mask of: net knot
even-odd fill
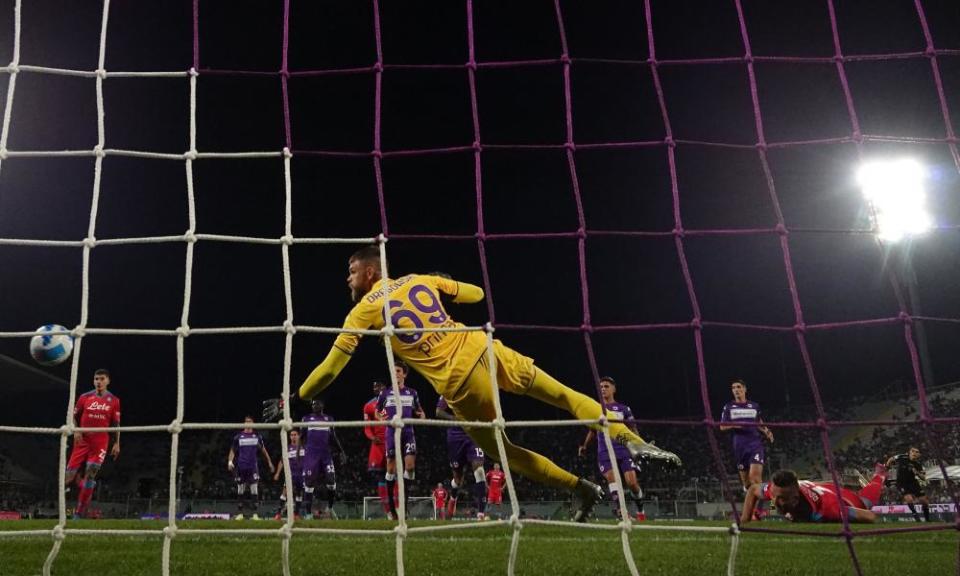
[[[522,522],[517,514],[510,515],[509,523],[512,528],[516,531],[522,530],[524,526]]]
[[[290,75],[290,74],[289,70],[285,67],[279,70],[279,72],[280,76],[286,79],[289,79]]]
[[[163,528],[163,533],[165,538],[171,539],[175,538],[177,534],[177,530],[178,530],[176,526],[167,526]]]
[[[18,73],[19,71],[19,65],[15,63],[11,62],[8,66],[7,69],[9,73],[14,74]]]
[[[699,317],[695,317],[691,320],[690,325],[690,327],[696,330],[700,330],[702,327],[702,323],[700,318]]]
[[[484,324],[484,331],[487,333],[494,333],[495,331],[495,327],[489,322],[488,322]]]
[[[767,150],[768,146],[765,141],[760,141],[755,144],[755,148],[759,151],[765,151]]]
[[[806,327],[805,323],[801,322],[799,322],[793,326],[793,330],[796,332],[801,333],[806,333]]]
[[[816,421],[817,426],[820,428],[825,430],[829,428],[827,422],[824,418],[820,417]]]
[[[569,65],[572,61],[568,54],[566,53],[565,53],[560,56],[560,62],[565,65]]]
[[[683,238],[685,235],[685,231],[681,228],[675,228],[672,230],[672,234],[677,237]]]
[[[390,425],[392,428],[399,429],[403,427],[403,423],[402,419],[398,414],[393,417],[390,421]]]
[[[98,144],[94,146],[93,151],[94,156],[98,158],[102,158],[106,156],[106,154],[104,150],[102,145]]]
[[[1,150],[0,148],[0,160],[6,160],[8,157],[8,152],[6,148],[2,148]]]
[[[395,334],[395,330],[394,326],[390,325],[385,325],[381,330],[384,336],[390,338],[388,337],[393,337]]]
[[[594,332],[594,328],[592,325],[584,323],[580,327],[580,331],[583,332],[592,334]]]
[[[775,229],[776,233],[782,236],[784,236],[788,234],[788,230],[787,229],[783,223],[778,223],[775,227]]]
[[[502,416],[497,418],[492,421],[493,427],[498,430],[504,430],[506,427],[506,421]]]
[[[292,153],[290,149],[288,147],[284,147],[282,150],[283,157],[286,158],[290,158],[292,157]]]
[[[674,148],[676,147],[676,143],[672,136],[669,135],[664,138],[664,144],[669,148]]]
[[[190,160],[192,161],[197,159],[198,158],[198,154],[197,150],[193,149],[191,149],[183,154],[183,158],[186,160]]]
[[[81,338],[86,335],[85,326],[81,325],[77,325],[74,329],[70,331],[70,335],[74,338]]]
[[[52,529],[51,534],[52,538],[58,542],[62,542],[65,538],[65,533],[62,525],[57,525]]]
[[[598,425],[603,426],[601,427],[607,428],[609,425],[609,421],[605,414],[601,414],[597,421]]]
[[[471,59],[465,64],[466,68],[470,70],[475,71],[477,70],[477,65],[476,61]]]
[[[287,246],[291,246],[294,242],[294,239],[292,235],[285,235],[280,238],[281,243]]]
[[[852,134],[852,138],[855,142],[859,144],[863,142],[864,138],[862,133],[858,130],[854,130]]]
[[[732,536],[739,536],[740,532],[740,530],[739,526],[735,523],[732,523],[729,529],[729,534]]]
[[[750,64],[754,63],[754,58],[750,52],[746,53],[743,59],[745,63]]]
[[[404,525],[399,525],[394,528],[394,532],[396,533],[399,538],[406,538],[408,534],[408,528]]]
[[[912,317],[905,311],[901,311],[898,315],[900,321],[907,325],[912,325],[913,321]]]
[[[377,244],[385,244],[388,240],[388,239],[385,234],[381,233],[376,236],[375,240]]]
[[[98,68],[95,72],[97,78],[99,79],[103,79],[107,78],[107,73],[106,69]]]
[[[575,142],[569,141],[564,144],[564,148],[569,151],[576,151],[576,146]]]
[[[186,338],[186,337],[190,336],[191,330],[189,326],[185,324],[180,326],[176,329],[176,333],[178,337]]]
[[[187,74],[192,77],[197,77],[199,74],[197,70],[193,67],[192,67],[188,70]]]
[[[628,519],[624,519],[618,523],[619,528],[624,532],[628,533],[632,531],[632,523]]]
[[[84,247],[93,249],[96,245],[96,238],[92,236],[90,236],[85,238],[82,242]]]
[[[384,68],[383,69],[383,65],[381,62],[377,62],[373,65],[372,70],[377,73],[382,73]]]
[[[475,140],[472,144],[472,149],[477,152],[481,152],[483,148],[481,143],[479,140]]]
[[[183,428],[182,423],[178,419],[174,419],[168,426],[167,429],[168,433],[174,434],[178,434],[182,432]]]
[[[932,58],[936,57],[936,52],[935,48],[931,45],[928,45],[924,53],[924,55],[930,58]]]
[[[294,324],[289,320],[284,320],[283,327],[284,331],[288,334],[296,334],[297,330]]]
[[[289,540],[292,536],[292,525],[285,523],[279,528],[279,533],[282,538]]]
[[[190,243],[194,243],[197,241],[197,237],[194,232],[193,230],[190,230],[186,231],[183,237],[186,242]]]
[[[474,234],[475,238],[482,241],[485,241],[487,237],[485,233],[481,232],[478,232]]]
[[[833,56],[832,60],[836,63],[843,63],[845,60],[843,56],[843,55],[838,53]]]
[[[945,139],[948,143],[953,144],[957,144],[960,139],[958,139],[958,137],[954,135],[950,135]]]
[[[292,431],[293,427],[293,420],[289,419],[284,419],[279,422],[280,428],[286,432]]]
[[[74,428],[73,424],[66,424],[60,427],[61,435],[69,436],[73,434],[74,432]]]

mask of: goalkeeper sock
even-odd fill
[[[914,517],[917,522],[921,522],[921,518],[916,509],[914,503],[913,504],[912,502],[907,504],[907,505]]]
[[[396,480],[395,474],[388,473],[385,477],[388,505],[388,512],[395,514],[396,512],[396,496],[395,492],[396,488]]]
[[[308,515],[312,515],[313,511],[314,489],[313,487],[304,487],[303,510],[304,514]]]
[[[537,366],[536,374],[526,394],[541,401],[566,411],[580,419],[599,419],[602,414],[601,405],[595,400],[560,383]],[[643,442],[642,438],[635,433],[622,423],[609,422],[611,438],[623,445],[626,441]],[[588,426],[599,431],[603,431],[602,427],[598,424]],[[568,488],[576,485],[575,481]],[[513,463],[511,459],[511,468]]]

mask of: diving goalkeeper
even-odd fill
[[[385,324],[384,297],[395,328],[451,328],[464,326],[447,315],[438,293],[450,296],[455,303],[476,303],[484,298],[483,290],[477,286],[437,276],[413,274],[394,279],[382,279],[378,246],[367,246],[354,253],[349,260],[348,284],[354,304],[343,325],[344,329],[381,329]],[[393,335],[390,340],[394,353],[425,378],[447,402],[454,415],[460,420],[493,421],[496,417],[486,348],[487,338],[481,331],[463,332],[425,332]],[[498,385],[501,390],[531,397],[569,412],[579,419],[599,419],[602,413],[600,403],[562,384],[534,365],[534,361],[494,340]],[[506,454],[510,468],[535,482],[572,491],[575,497],[574,520],[585,521],[594,504],[605,497],[600,487],[561,468],[544,456],[513,444],[504,436]],[[310,400],[331,384],[350,359],[361,338],[358,334],[340,333],[326,358],[314,369],[291,399]],[[628,449],[633,459],[649,458],[665,460],[680,465],[680,459],[674,454],[647,443],[622,423],[611,422],[610,436]],[[468,434],[491,457],[497,458],[496,431],[492,428],[467,428]],[[278,419],[284,404],[280,398],[264,401],[264,419]]]

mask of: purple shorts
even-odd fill
[[[237,484],[255,484],[259,482],[259,474],[257,468],[237,468],[236,471],[235,480]]]
[[[404,456],[411,455],[416,455],[417,451],[416,442],[412,426],[406,426],[400,429],[401,449]],[[387,458],[395,458],[395,449],[394,436],[396,429],[392,428],[388,428],[385,437],[386,454]]]
[[[764,449],[762,444],[749,444],[742,446],[735,446],[734,450],[738,471],[745,471],[749,470],[750,466],[754,464],[763,465],[765,461]]]
[[[313,486],[318,480],[335,474],[335,467],[332,458],[329,453],[311,453],[307,451],[304,456],[302,462],[303,473],[302,477],[304,485]]]
[[[617,462],[619,470],[622,475],[629,471],[637,471],[638,467],[630,457],[618,457]],[[598,468],[601,474],[602,475],[611,470],[611,463],[608,455],[598,456]]]
[[[476,462],[483,462],[484,458],[484,451],[476,445],[471,438],[464,433],[458,433],[452,434],[448,433],[447,440],[447,444],[449,463],[450,467],[456,470],[471,465]]]

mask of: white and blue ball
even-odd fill
[[[65,327],[54,324],[47,324],[37,329],[30,342],[30,354],[35,361],[44,366],[53,366],[61,364],[69,358],[73,350],[74,340]]]

